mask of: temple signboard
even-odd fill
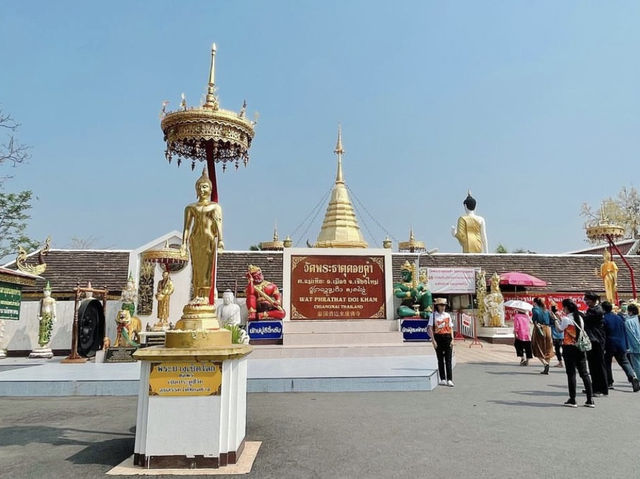
[[[386,254],[375,254],[376,250],[364,250],[355,255],[353,249],[343,254],[327,254],[324,250],[321,255],[314,250],[306,250],[304,254],[295,254],[295,249],[285,262],[285,276],[288,280],[285,289],[285,301],[288,296],[292,320],[303,320],[307,319],[324,320],[387,319],[388,286],[390,282],[390,255],[388,262]]]
[[[219,395],[222,382],[222,366],[221,362],[205,361],[184,361],[178,362],[169,361],[152,363],[149,378],[149,396],[204,396]]]
[[[19,285],[2,282],[0,282],[0,320],[19,320],[20,315],[21,293],[21,286]]]

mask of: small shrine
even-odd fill
[[[409,237],[408,241],[399,242],[398,246],[399,248],[399,252],[404,252],[417,253],[426,251],[426,247],[423,241],[416,240],[414,235],[413,228],[410,228]]]

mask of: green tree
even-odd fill
[[[39,244],[26,236],[25,231],[30,215],[31,203],[34,198],[31,191],[27,190],[16,193],[11,193],[4,191],[4,185],[11,175],[0,175],[0,258],[17,251],[18,245],[22,245],[27,251],[37,248]],[[24,163],[30,158],[29,147],[20,143],[14,135],[20,125],[8,114],[0,110],[0,132],[4,133],[3,143],[0,143],[0,167],[10,166],[14,167]]]
[[[508,251],[506,247],[502,244],[498,244],[498,245],[495,250],[495,253],[500,254],[504,254],[508,253]]]
[[[262,249],[260,244],[256,244],[258,245],[252,245],[249,247],[249,251],[261,251]]]

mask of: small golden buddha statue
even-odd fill
[[[603,255],[603,262],[599,270],[596,269],[596,274],[602,278],[604,285],[606,298],[612,305],[616,305],[617,287],[617,281],[618,267],[611,257],[609,250],[605,248]]]

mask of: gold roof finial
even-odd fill
[[[342,155],[344,152],[342,144],[342,136],[341,123],[338,126],[338,136],[336,146],[334,153],[337,155],[338,163],[336,178],[336,183],[344,183],[342,167]]]
[[[274,251],[281,250],[285,247],[285,242],[279,240],[279,237],[277,229],[277,221],[274,224],[274,230],[273,237],[272,241],[262,242],[260,244],[260,248],[263,250],[270,250]]]
[[[211,50],[211,62],[207,93],[205,102],[204,106],[212,108],[217,111],[218,107],[218,102],[215,96],[215,66],[216,44],[213,42]]]
[[[409,240],[411,241],[415,241],[415,238],[413,228],[411,224],[410,229]]]

